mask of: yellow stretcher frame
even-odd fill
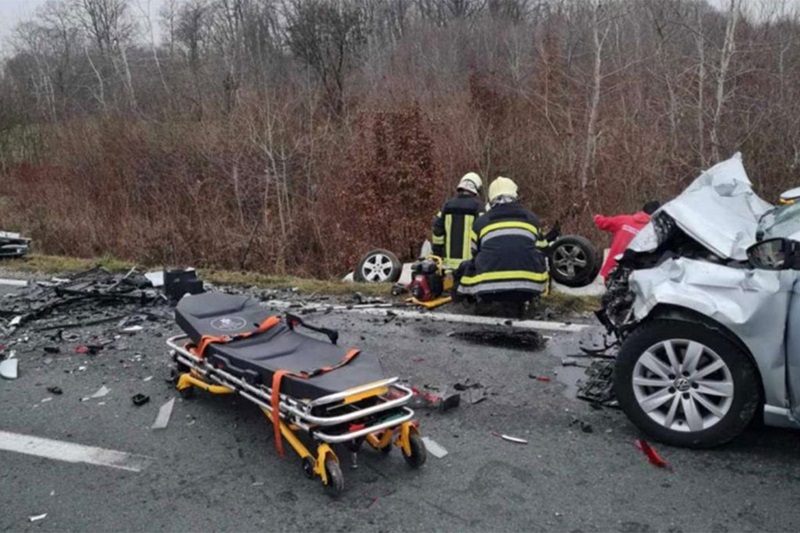
[[[279,424],[280,434],[302,460],[304,473],[311,479],[319,478],[323,485],[331,490],[334,495],[340,494],[344,488],[344,481],[338,457],[329,443],[315,437],[316,453],[312,453],[298,436],[298,431],[318,429],[314,425],[301,427],[301,423],[293,424],[287,423],[286,416],[282,410]],[[168,344],[173,350],[177,348],[184,357],[175,360],[190,368],[185,372],[175,372],[174,385],[184,399],[192,396],[195,388],[217,395],[239,394],[257,404],[269,421],[273,424],[272,409],[269,402],[260,401],[236,388],[219,383],[220,379],[216,378],[217,383],[213,383],[206,379],[210,369],[197,368],[195,364],[206,363],[189,352],[178,347],[172,342],[180,336],[169,339]],[[412,467],[421,466],[425,461],[425,448],[419,439],[420,435],[417,421],[408,419],[398,424],[364,436],[362,440],[375,449],[387,453],[393,445],[401,449],[406,460]],[[391,388],[380,381],[352,389],[353,393],[341,392],[341,405],[349,405],[372,397],[388,395]],[[417,439],[416,446],[412,441],[412,437]]]

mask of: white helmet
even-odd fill
[[[482,186],[482,181],[479,175],[473,172],[471,172],[464,175],[461,179],[456,189],[460,191],[463,190],[479,196]]]
[[[502,177],[498,177],[490,184],[489,191],[489,199],[493,204],[498,198],[503,197],[514,200],[518,199],[518,189],[516,183],[508,178]]]

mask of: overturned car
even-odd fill
[[[20,234],[0,231],[0,258],[17,258],[22,257],[28,253],[30,245],[30,239],[23,238]]]
[[[715,447],[734,439],[761,410],[766,425],[800,428],[800,287],[799,262],[790,261],[791,239],[800,240],[800,203],[774,207],[756,196],[742,164],[740,154],[705,171],[677,198],[663,206],[629,246],[610,278],[598,319],[622,341],[615,368],[614,391],[622,409],[633,423],[653,438],[672,445],[699,448]]]

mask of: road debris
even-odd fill
[[[133,396],[132,399],[133,404],[137,406],[141,406],[149,402],[150,401],[150,397],[140,393]]]
[[[173,398],[164,404],[160,407],[159,412],[153,425],[152,424],[152,429],[165,429],[168,425],[174,405],[175,399]]]
[[[423,435],[422,440],[428,453],[439,459],[448,455],[448,451],[443,447],[431,438]]]
[[[537,381],[544,382],[550,382],[552,381],[550,377],[544,376],[540,376],[530,373],[528,377]]]
[[[593,405],[599,405],[611,407],[618,407],[618,402],[614,393],[613,386],[614,368],[615,360],[598,359],[593,361],[585,371],[586,380],[579,384],[577,392],[577,398],[590,402]]]
[[[52,386],[45,389],[49,392],[56,395],[61,395],[63,392],[61,388],[57,386]]]
[[[583,433],[593,433],[594,431],[593,426],[589,423],[585,421],[573,416],[571,421],[569,425],[571,426],[578,425]]]
[[[498,433],[493,431],[491,434],[502,439],[513,443],[524,444],[528,444],[527,440],[520,438]]]
[[[542,335],[535,331],[519,330],[509,330],[507,326],[503,328],[481,328],[477,330],[461,331],[456,331],[448,335],[454,338],[475,344],[503,348],[530,351],[535,351],[540,349],[544,346],[545,341]]]
[[[47,517],[47,513],[43,513],[45,514],[29,516],[29,521],[32,522],[36,522],[44,519]]]
[[[441,393],[432,393],[412,387],[412,391],[414,395],[414,399],[412,403],[415,407],[436,409],[443,412],[456,408],[460,405],[461,396],[458,392],[445,394],[446,389]]]
[[[652,446],[642,439],[637,439],[634,444],[646,457],[649,463],[657,467],[666,469],[672,471],[671,467],[658,453]]]
[[[82,327],[117,320],[138,313],[146,313],[145,308],[165,303],[163,295],[151,285],[149,281],[133,269],[126,274],[113,274],[101,268],[94,268],[66,278],[55,278],[46,282],[34,282],[12,294],[6,295],[0,300],[0,327],[4,326],[3,319],[7,320],[6,329],[15,329],[35,324],[37,331]]]
[[[94,399],[101,398],[107,395],[110,391],[111,390],[104,385],[100,388],[99,390],[92,395],[88,397],[85,397],[81,398],[81,402],[87,401],[91,399]]]
[[[9,380],[13,380],[18,378],[18,359],[4,359],[0,364],[0,375],[4,378]]]

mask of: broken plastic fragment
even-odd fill
[[[97,392],[93,394],[90,398],[100,398],[105,396],[111,391],[104,384]]]
[[[522,444],[528,444],[528,441],[524,439],[503,434],[500,434],[496,432],[492,432],[492,435],[498,437],[502,438],[504,440],[515,443]]]
[[[23,316],[20,315],[16,316],[10,321],[9,326],[12,327],[18,326],[22,321]]]
[[[668,463],[660,456],[654,448],[645,441],[641,439],[637,439],[635,442],[635,446],[645,455],[651,464],[657,467],[672,470]]]
[[[448,451],[439,444],[432,439],[426,436],[423,436],[422,439],[426,449],[430,454],[437,458],[442,458],[448,455]]]
[[[7,359],[0,362],[0,376],[6,379],[11,380],[17,379],[18,375],[18,359]]]
[[[150,398],[151,397],[141,394],[137,394],[132,397],[132,401],[136,406],[140,406],[145,404],[149,402]]]
[[[164,429],[167,427],[175,402],[174,398],[164,404],[160,407],[159,412],[155,421],[151,429]]]
[[[30,522],[34,522],[42,520],[47,517],[47,513],[43,513],[45,514],[30,516],[29,519]]]
[[[127,333],[143,331],[141,330],[145,329],[142,326],[138,325],[134,325],[134,326],[127,327],[122,330],[124,332],[129,332]]]

